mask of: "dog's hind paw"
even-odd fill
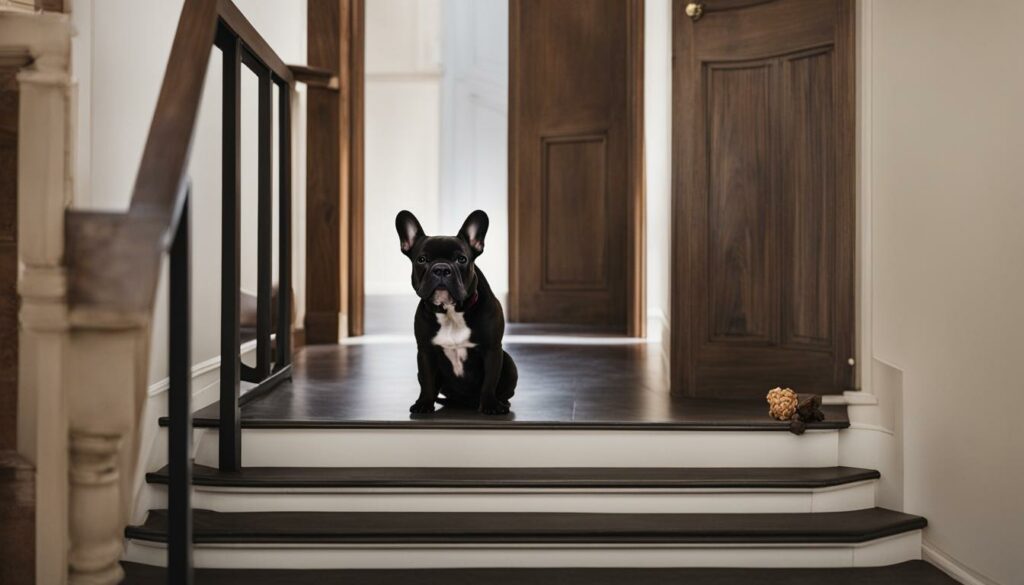
[[[421,414],[431,413],[435,411],[435,406],[433,401],[416,401],[410,408],[410,413],[414,413]]]

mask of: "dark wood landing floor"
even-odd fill
[[[294,379],[244,405],[242,412],[242,426],[253,428],[332,427],[388,427],[613,428],[633,427],[675,429],[742,430],[788,430],[788,424],[770,419],[764,401],[701,400],[674,398],[669,394],[667,376],[659,345],[590,335],[569,338],[555,335],[559,331],[545,331],[546,336],[522,335],[514,329],[505,349],[516,359],[520,376],[510,415],[488,417],[475,411],[441,408],[431,415],[410,415],[408,408],[418,394],[414,343],[403,338],[379,337],[357,345],[312,346],[301,349],[294,358]],[[844,406],[825,407],[826,420],[810,428],[846,428],[849,423]],[[218,413],[216,404],[197,412],[195,426],[216,426]]]
[[[355,582],[361,585],[613,585],[665,585],[679,583],[690,585],[879,585],[954,585],[958,583],[933,566],[923,561],[910,561],[885,567],[804,569],[743,569],[709,568],[653,569],[469,569],[365,570],[284,570],[201,569],[196,572],[196,585],[329,585]],[[164,583],[165,573],[162,568],[124,562],[127,577],[123,585],[151,585]]]

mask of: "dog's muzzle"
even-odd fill
[[[447,289],[456,302],[461,302],[466,298],[467,292],[460,272],[449,262],[438,262],[430,266],[425,273],[417,290],[418,296],[425,299],[430,298],[437,289]]]

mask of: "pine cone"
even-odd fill
[[[767,395],[767,401],[769,404],[769,415],[778,420],[787,421],[792,418],[797,409],[798,403],[798,398],[796,393],[791,389],[778,387],[769,391]]]

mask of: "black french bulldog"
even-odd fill
[[[435,402],[458,407],[478,408],[485,414],[499,415],[508,413],[518,378],[517,369],[512,359],[503,349],[504,319],[501,306],[483,274],[475,265],[475,260],[483,251],[489,220],[485,212],[478,210],[469,215],[456,237],[425,235],[419,222],[411,212],[403,210],[395,218],[402,251],[412,262],[412,286],[421,299],[416,312],[414,327],[418,349],[417,358],[420,396],[410,408],[411,413],[429,413],[435,411]]]

